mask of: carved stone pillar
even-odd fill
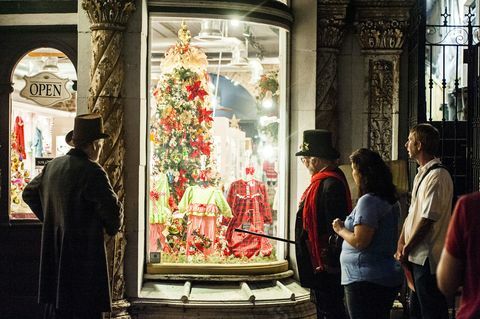
[[[125,196],[124,183],[124,173],[123,160],[125,152],[123,133],[123,125],[124,113],[122,99],[120,95],[124,77],[122,51],[124,33],[128,19],[135,9],[134,0],[83,0],[82,5],[88,16],[91,23],[91,41],[92,55],[90,72],[91,84],[89,91],[88,106],[89,112],[96,112],[102,115],[106,132],[111,138],[106,141],[99,161],[108,174],[114,189],[123,205]],[[130,304],[124,299],[125,282],[123,273],[124,265],[123,266],[126,241],[124,236],[125,232],[124,223],[116,236],[106,239],[107,250],[112,291],[113,310],[110,318],[131,318],[126,310]]]
[[[365,70],[367,77],[365,103],[365,112],[367,124],[365,133],[368,147],[378,152],[386,160],[395,160],[398,156],[398,133],[400,69],[399,63],[408,23],[409,11],[411,5],[409,1],[374,1],[356,0],[357,13],[356,22],[362,52],[365,56]]]
[[[333,140],[336,141],[338,124],[337,105],[337,58],[340,46],[344,35],[346,11],[349,0],[332,0],[328,1],[317,2],[317,47],[316,90],[315,127],[318,129],[327,129],[331,131],[333,135]]]

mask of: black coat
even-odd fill
[[[345,185],[336,178],[330,177],[322,181],[318,189],[316,196],[318,231],[320,235],[324,234],[333,235],[332,223],[334,219],[339,218],[344,220],[349,213],[348,209]],[[300,282],[303,287],[316,288],[327,287],[324,283],[327,279],[324,277],[333,275],[338,277],[338,274],[331,274],[326,272],[314,273],[312,264],[306,242],[308,238],[307,232],[303,228],[303,209],[304,203],[301,201],[296,217],[295,226],[296,258]],[[338,255],[336,260],[330,260],[330,266],[339,267]],[[334,170],[342,176],[344,175],[338,168]]]
[[[82,150],[72,149],[64,156],[56,158],[47,164],[41,173],[28,184],[23,192],[23,199],[43,223],[39,289],[39,302],[53,304],[59,309],[71,310],[88,309],[93,312],[111,311],[111,302],[108,269],[104,239],[104,230],[110,235],[116,235],[123,220],[123,210],[113,190],[106,173],[100,165],[89,160]]]

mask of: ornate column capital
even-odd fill
[[[383,19],[379,20],[370,20],[362,21],[358,23],[360,45],[363,50],[392,50],[397,51],[402,49],[405,38],[405,32],[408,25],[406,21],[399,21],[395,19]]]
[[[341,44],[343,38],[345,27],[345,22],[348,3],[349,5],[350,0],[325,0],[327,1],[318,2],[317,7],[317,48],[321,49],[325,48],[338,50]]]
[[[326,48],[330,49],[339,50],[343,38],[345,27],[345,19],[325,18],[319,18],[317,24],[317,48],[320,49]]]
[[[409,12],[413,2],[412,0],[403,1],[397,0],[386,1],[372,0],[355,0],[356,14],[356,24],[359,35],[359,39],[362,50],[385,50],[385,53],[400,53],[405,39],[405,34],[407,30],[409,18]]]
[[[90,30],[97,30],[102,29],[105,30],[125,30],[127,22],[130,16],[135,10],[134,0],[82,0],[82,8],[86,11],[91,23]]]

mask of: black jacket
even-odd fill
[[[113,190],[106,173],[100,165],[89,160],[82,150],[72,149],[64,156],[54,159],[45,166],[42,172],[29,183],[23,192],[23,199],[43,223],[39,289],[39,302],[53,304],[59,309],[74,310],[85,307],[97,312],[111,310],[111,302],[104,236],[104,230],[110,235],[116,235],[123,220],[123,210]]]
[[[319,234],[324,234],[333,235],[332,223],[334,219],[339,218],[344,220],[349,213],[348,209],[345,185],[340,180],[330,177],[322,181],[318,189],[316,196],[318,230]],[[321,288],[326,276],[331,275],[326,272],[314,273],[308,249],[305,242],[308,237],[307,233],[303,228],[303,202],[301,202],[296,217],[295,226],[296,258],[300,282],[303,287],[314,288]],[[331,261],[330,266],[339,268],[339,259]],[[344,177],[343,172],[337,168],[334,170]]]

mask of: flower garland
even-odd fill
[[[12,211],[28,209],[28,206],[23,202],[22,197],[22,193],[25,187],[30,181],[30,175],[29,171],[25,169],[23,160],[18,150],[17,143],[16,134],[12,132],[11,139],[11,182],[10,193],[12,205]]]

